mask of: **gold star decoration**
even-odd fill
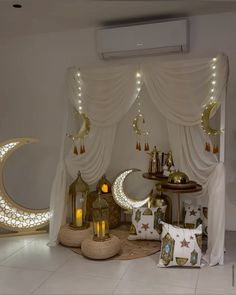
[[[190,216],[196,216],[196,213],[194,209],[191,211],[190,212]]]
[[[181,245],[181,247],[188,247],[189,249],[189,243],[191,242],[187,242],[185,239],[182,241],[180,241]]]
[[[142,227],[146,232],[149,227],[149,224],[142,224]]]

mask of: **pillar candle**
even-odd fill
[[[82,227],[82,216],[83,214],[82,209],[76,209],[76,225],[80,227],[81,225]]]
[[[97,237],[99,237],[100,231],[100,227],[99,222],[96,222],[96,231]]]
[[[102,237],[105,237],[105,221],[100,222],[102,223]]]

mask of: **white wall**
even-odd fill
[[[65,105],[65,75],[67,67],[77,65],[84,67],[94,67],[105,63],[98,60],[95,50],[94,39],[94,28],[78,31],[46,34],[8,39],[1,39],[0,50],[0,96],[1,100],[0,115],[1,120],[0,129],[0,139],[4,140],[12,137],[31,136],[39,138],[40,142],[34,145],[24,147],[13,155],[6,166],[6,185],[8,190],[15,198],[19,202],[29,207],[47,207],[49,203],[49,193],[58,158],[61,141],[64,109]],[[234,148],[236,144],[236,134],[235,127],[236,119],[234,113],[235,105],[236,83],[236,43],[234,29],[236,25],[236,13],[225,13],[227,14],[192,17],[190,34],[191,38],[191,52],[195,55],[211,55],[223,51],[229,56],[230,66],[230,76],[226,112],[226,160],[227,182],[227,228],[236,230],[236,224],[234,218],[236,211],[236,158],[234,154]],[[116,147],[113,154],[113,158],[108,177],[112,178],[120,170],[126,168],[126,165],[144,168],[146,164],[145,154],[135,152],[135,139],[130,135],[131,121],[135,112],[135,105],[119,125],[117,130]],[[166,132],[162,117],[154,109],[151,102],[146,98],[144,108],[152,128],[152,144],[156,143],[162,149],[168,149],[168,141],[159,142],[159,134]],[[118,160],[122,151],[122,160]],[[129,61],[121,61],[125,63]]]

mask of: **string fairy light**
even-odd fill
[[[84,154],[85,152],[85,147],[84,140],[85,136],[89,134],[90,130],[90,121],[86,114],[84,113],[83,106],[83,94],[82,90],[83,90],[80,70],[76,70],[74,73],[75,89],[75,106],[82,119],[82,124],[81,128],[78,133],[74,134],[67,134],[68,137],[72,139],[74,147],[73,151],[75,155],[78,155],[78,151],[76,143],[76,141],[80,140],[80,154]]]
[[[217,59],[215,56],[212,60],[211,65],[212,72],[211,73],[211,79],[210,100],[205,106],[204,104],[204,109],[202,113],[201,120],[201,126],[204,132],[205,133],[209,136],[214,136],[218,135],[222,133],[222,130],[218,130],[214,129],[209,126],[209,120],[210,114],[213,108],[214,108],[219,104],[216,98],[216,87],[217,83],[216,79],[217,75]],[[205,150],[209,152],[211,151],[211,147],[209,142],[205,142]],[[218,153],[218,145],[214,143],[213,148],[213,153]]]
[[[144,124],[145,122],[144,116],[141,109],[142,108],[140,94],[141,90],[142,76],[140,72],[137,72],[136,75],[136,96],[138,109],[137,110],[137,114],[133,120],[133,130],[135,131],[136,135],[136,150],[141,151],[141,137],[143,134],[145,143],[144,144],[144,150],[147,151],[149,150],[148,138],[149,132],[141,130],[138,125],[140,118]]]

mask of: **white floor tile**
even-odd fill
[[[5,267],[0,267],[0,294],[29,294],[32,292],[42,284],[51,274],[50,272],[42,271],[33,271],[17,269]]]
[[[78,273],[63,273],[57,272],[46,281],[42,284],[40,288],[35,291],[34,294],[112,294],[112,293],[117,285],[118,281],[116,280],[94,277],[84,276]]]
[[[157,282],[163,285],[177,286],[186,288],[195,289],[197,281],[199,269],[175,268],[159,268],[157,265],[158,255],[153,255],[155,256],[145,258],[145,259],[136,260],[130,265],[125,273],[124,277],[128,280],[150,283]]]
[[[71,256],[76,255],[71,250],[61,246],[53,247],[48,247],[45,240],[39,240],[37,239],[32,242],[28,244],[22,249],[18,251],[18,252],[2,262],[1,264],[12,267],[18,267],[28,269],[55,271],[67,261]]]
[[[196,289],[196,295],[201,295],[199,294],[204,295],[219,295],[217,294],[222,295],[226,294],[225,293],[221,291],[219,291],[213,290],[215,291],[210,290],[200,289]]]
[[[128,267],[131,261],[114,260],[96,261],[87,259],[82,256],[78,255],[71,257],[62,267],[58,269],[58,272],[71,273],[76,273],[84,275],[95,276],[99,277],[119,279],[121,278]]]
[[[221,292],[231,293],[236,294],[236,287],[232,287],[232,266],[230,265],[222,265],[224,266],[205,267],[201,269],[199,273],[199,277],[197,287],[199,289],[211,290]]]
[[[161,283],[155,281],[146,283],[145,282],[141,282],[133,281],[126,279],[122,279],[119,283],[114,293],[115,294],[146,294],[144,295],[151,294],[195,294],[195,289],[186,288],[162,284],[159,284]]]
[[[0,238],[0,262],[4,260],[8,257],[13,254],[17,251],[21,249],[28,244],[32,242],[33,238],[29,237],[9,237],[5,238]]]

